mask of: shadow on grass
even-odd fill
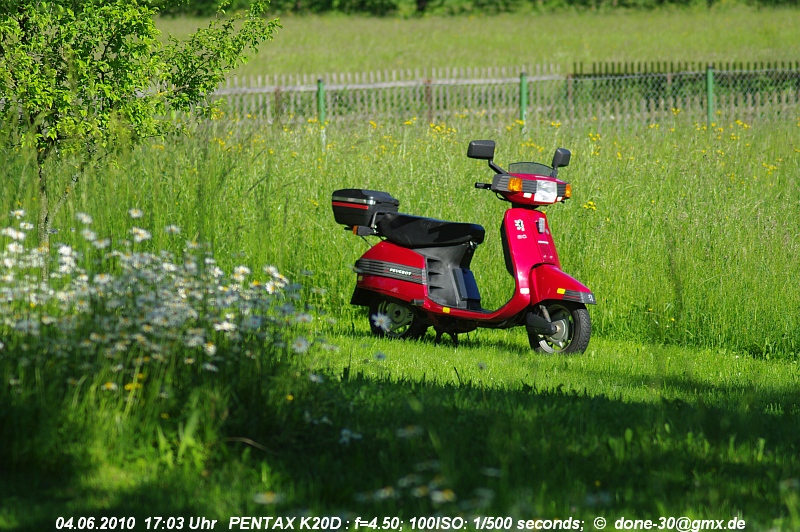
[[[691,509],[696,514],[719,518],[738,515],[766,524],[786,514],[781,487],[800,470],[796,435],[800,432],[800,412],[789,406],[782,415],[767,415],[758,405],[788,402],[784,391],[762,390],[736,407],[721,408],[675,400],[652,404],[626,402],[608,397],[549,390],[504,391],[429,382],[370,379],[357,375],[337,383],[321,385],[313,400],[295,405],[306,410],[309,422],[304,441],[266,460],[292,482],[292,490],[308,497],[296,502],[323,511],[349,507],[382,516],[398,512],[475,511],[483,504],[497,516],[513,510],[519,514],[548,516],[619,511],[645,516]],[[257,441],[270,438],[254,425],[242,433]],[[694,389],[698,383],[674,380],[671,385]]]
[[[267,406],[257,397],[239,396],[220,438],[240,438],[218,447],[205,472],[166,475],[107,493],[80,483],[86,472],[68,463],[58,471],[28,463],[17,476],[0,479],[0,495],[6,515],[20,515],[25,507],[35,509],[16,530],[50,530],[58,515],[135,516],[140,526],[147,516],[295,515],[301,511],[324,516],[351,510],[363,516],[426,516],[434,513],[559,517],[691,515],[722,520],[738,515],[753,525],[769,526],[781,518],[787,529],[800,524],[788,521],[800,460],[800,414],[785,390],[758,389],[734,407],[715,407],[678,400],[655,403],[636,403],[556,389],[504,391],[467,384],[459,386],[428,381],[371,378],[347,374],[341,380],[330,376],[323,382],[300,388],[291,396],[275,396]],[[672,378],[667,385],[706,394],[720,390],[688,379]],[[283,493],[283,505],[265,507],[254,503],[253,494],[267,490]],[[780,415],[765,414],[762,405],[785,404]],[[266,453],[244,442],[250,440],[270,450]],[[268,486],[262,482],[267,470],[273,480]],[[219,493],[228,493],[225,504],[219,501]]]
[[[133,530],[145,530],[145,519],[154,516],[185,516],[186,522],[183,528],[188,528],[190,516],[203,516],[209,513],[206,508],[192,500],[192,483],[189,478],[179,478],[174,475],[155,481],[142,483],[131,489],[113,489],[91,488],[81,485],[80,476],[27,471],[24,478],[4,478],[0,483],[0,529],[21,532],[42,532],[56,529],[57,519],[73,517],[73,526],[77,527],[79,517],[94,517],[94,527],[99,529],[103,523],[102,518],[124,518],[127,524],[132,517],[137,525]],[[117,522],[115,528],[120,530],[122,525]]]
[[[125,462],[134,471],[125,471],[124,467],[111,469],[97,457],[97,447],[103,448],[111,456],[117,451],[106,445],[106,435],[92,429],[92,412],[83,412],[84,418],[79,420],[67,402],[43,404],[37,394],[23,400],[6,393],[0,395],[0,426],[3,430],[0,439],[0,530],[8,530],[38,532],[56,529],[56,519],[74,517],[73,528],[78,528],[78,517],[95,517],[94,528],[100,528],[102,517],[135,517],[140,527],[144,526],[144,518],[154,515],[203,515],[202,508],[195,502],[198,486],[197,475],[178,470],[154,475],[139,463],[143,460],[157,458],[152,448],[141,449]],[[145,480],[134,478],[137,469],[149,478]]]

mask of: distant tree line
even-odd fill
[[[653,9],[666,6],[688,7],[697,6],[711,7],[722,0],[271,0],[269,10],[275,13],[322,13],[335,12],[349,14],[361,14],[383,16],[397,14],[427,13],[443,15],[472,13],[477,14],[492,14],[508,12],[543,11],[552,11],[566,9],[604,10],[618,8],[641,9]],[[168,2],[168,7],[162,7],[162,12],[177,14],[209,15],[215,13],[221,0],[187,0],[179,3]],[[746,4],[766,7],[771,6],[800,6],[800,0],[734,0]],[[232,0],[225,8],[229,10],[247,9],[252,0]]]

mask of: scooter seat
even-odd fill
[[[472,241],[477,244],[483,243],[485,235],[485,229],[479,224],[451,222],[393,212],[384,215],[378,225],[378,232],[391,242],[408,247],[426,247],[458,245]]]

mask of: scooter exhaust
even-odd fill
[[[528,312],[525,317],[525,325],[528,332],[532,332],[541,335],[548,336],[552,336],[558,331],[557,326],[543,317],[533,312]]]

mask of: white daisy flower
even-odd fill
[[[153,236],[149,232],[144,229],[136,227],[132,227],[130,231],[132,233],[134,242],[139,243],[146,240],[148,240]]]
[[[95,285],[105,285],[113,281],[113,276],[104,273],[94,275],[93,281]]]
[[[236,325],[232,323],[227,321],[222,321],[224,322],[214,324],[214,329],[218,331],[230,332],[236,330]]]
[[[0,235],[8,236],[13,240],[17,241],[21,241],[25,239],[26,234],[24,232],[18,231],[10,227],[0,230]]]
[[[298,353],[305,353],[309,347],[309,343],[306,339],[302,337],[298,337],[292,342],[291,346],[292,350]]]
[[[371,316],[374,326],[386,332],[390,331],[391,326],[391,321],[388,315],[381,313],[377,313]]]
[[[7,249],[9,253],[15,254],[19,254],[24,252],[24,246],[23,246],[17,242],[12,242],[7,245]]]
[[[362,434],[352,431],[349,429],[345,428],[341,430],[339,443],[344,445],[348,445],[352,440],[359,440],[362,438]]]
[[[306,313],[299,313],[295,318],[295,322],[298,323],[310,323],[313,321],[313,317],[310,314]]]
[[[185,339],[184,344],[186,347],[191,348],[198,347],[202,345],[204,340],[202,336],[198,335],[190,335]]]

